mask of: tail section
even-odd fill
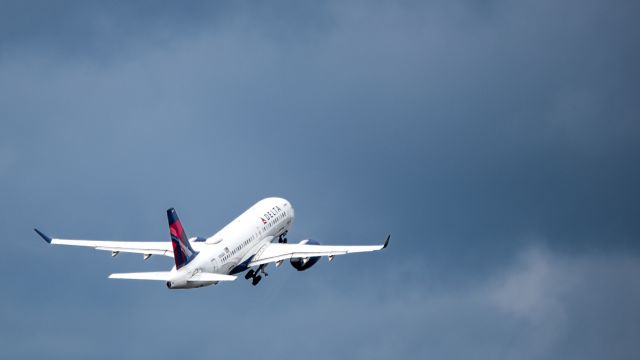
[[[190,245],[188,238],[175,210],[176,209],[170,208],[167,211],[169,225],[176,269],[179,269],[190,262],[197,254]]]

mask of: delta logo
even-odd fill
[[[274,206],[271,210],[267,211],[260,219],[265,226],[268,222],[269,221],[274,218],[281,212],[282,212],[282,209],[277,206]]]

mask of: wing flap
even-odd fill
[[[100,246],[94,248],[97,250],[109,251],[116,252],[120,252],[135,253],[155,255],[160,255],[172,257],[173,253],[167,250],[149,249],[136,248],[116,247],[108,247]]]
[[[51,244],[62,245],[86,247],[91,247],[97,250],[110,251],[116,252],[161,255],[172,257],[173,255],[172,247],[170,242],[151,242],[129,241],[112,241],[90,240],[79,240],[57,239],[52,239]]]

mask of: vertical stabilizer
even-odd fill
[[[167,209],[167,214],[173,250],[176,269],[179,269],[190,262],[197,254],[190,245],[185,231],[174,208]]]

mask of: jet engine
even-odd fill
[[[298,271],[303,271],[308,269],[318,262],[321,257],[307,257],[305,258],[291,258],[290,261],[291,265]],[[320,243],[314,240],[310,239],[306,239],[299,242],[299,244],[306,244],[319,245]]]

